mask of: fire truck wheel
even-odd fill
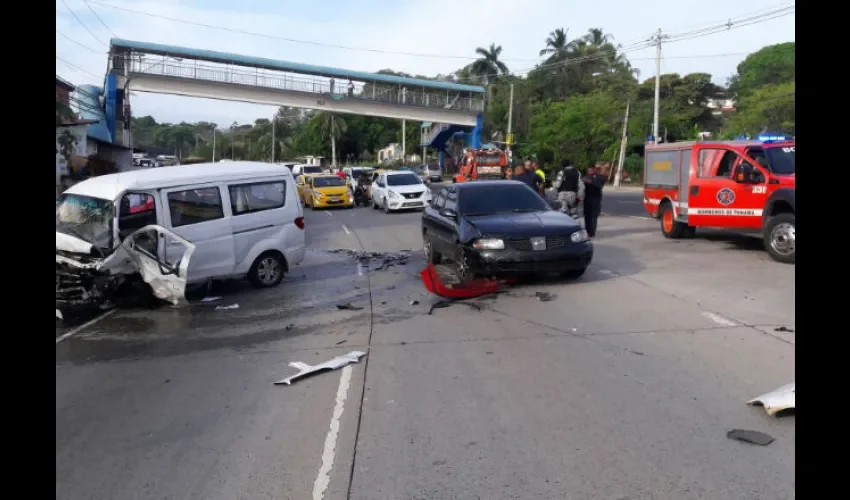
[[[662,233],[666,238],[675,239],[682,238],[685,234],[687,226],[686,224],[676,221],[674,215],[672,205],[668,202],[664,202],[660,208],[660,216]]]
[[[770,218],[766,226],[764,242],[766,250],[773,259],[779,262],[787,263],[791,264],[795,263],[795,214],[791,213],[782,213]]]

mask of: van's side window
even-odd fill
[[[273,182],[233,185],[229,186],[229,190],[231,202],[231,207],[233,215],[241,215],[260,211],[280,208],[284,206],[285,202],[285,190],[286,186],[284,181]]]
[[[169,193],[168,200],[173,228],[223,218],[223,210],[220,190],[216,187],[210,187]]]

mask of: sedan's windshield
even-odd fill
[[[782,175],[795,174],[795,146],[788,147],[780,147],[766,148],[765,152],[769,161],[768,167],[771,172]]]
[[[549,210],[549,206],[540,196],[527,186],[519,184],[506,183],[501,185],[471,186],[462,190],[459,197],[459,214],[468,216],[481,215],[487,215],[501,213],[513,213],[544,211]]]
[[[112,244],[112,223],[114,215],[114,206],[112,201],[74,194],[63,194],[56,201],[56,231],[73,236],[92,244],[99,249],[110,251]]]
[[[317,177],[313,178],[313,187],[318,188],[326,187],[330,187],[345,186],[345,181],[341,178],[336,176],[330,177]]]
[[[421,181],[417,175],[410,173],[412,174],[387,175],[387,184],[390,186],[399,186],[414,185],[421,184]]]

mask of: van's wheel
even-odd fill
[[[687,226],[686,224],[676,221],[673,211],[673,206],[668,202],[664,202],[660,208],[660,216],[662,233],[666,238],[673,239],[681,238],[684,236]]]
[[[765,249],[773,259],[779,262],[787,263],[791,264],[795,263],[795,213],[781,213],[770,218],[766,226],[764,240]]]
[[[248,278],[252,285],[258,288],[267,288],[276,286],[280,284],[284,276],[286,268],[285,260],[282,255],[277,252],[267,252],[260,255],[254,262],[248,273]]]

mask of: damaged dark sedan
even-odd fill
[[[593,246],[579,223],[568,215],[552,209],[546,201],[525,184],[516,181],[499,180],[473,182],[449,185],[436,195],[421,217],[424,250],[429,263],[438,264],[445,258],[452,261],[459,280],[468,281],[478,275],[489,276],[505,273],[516,274],[541,274],[558,273],[567,278],[575,279],[583,275],[593,256]]]

